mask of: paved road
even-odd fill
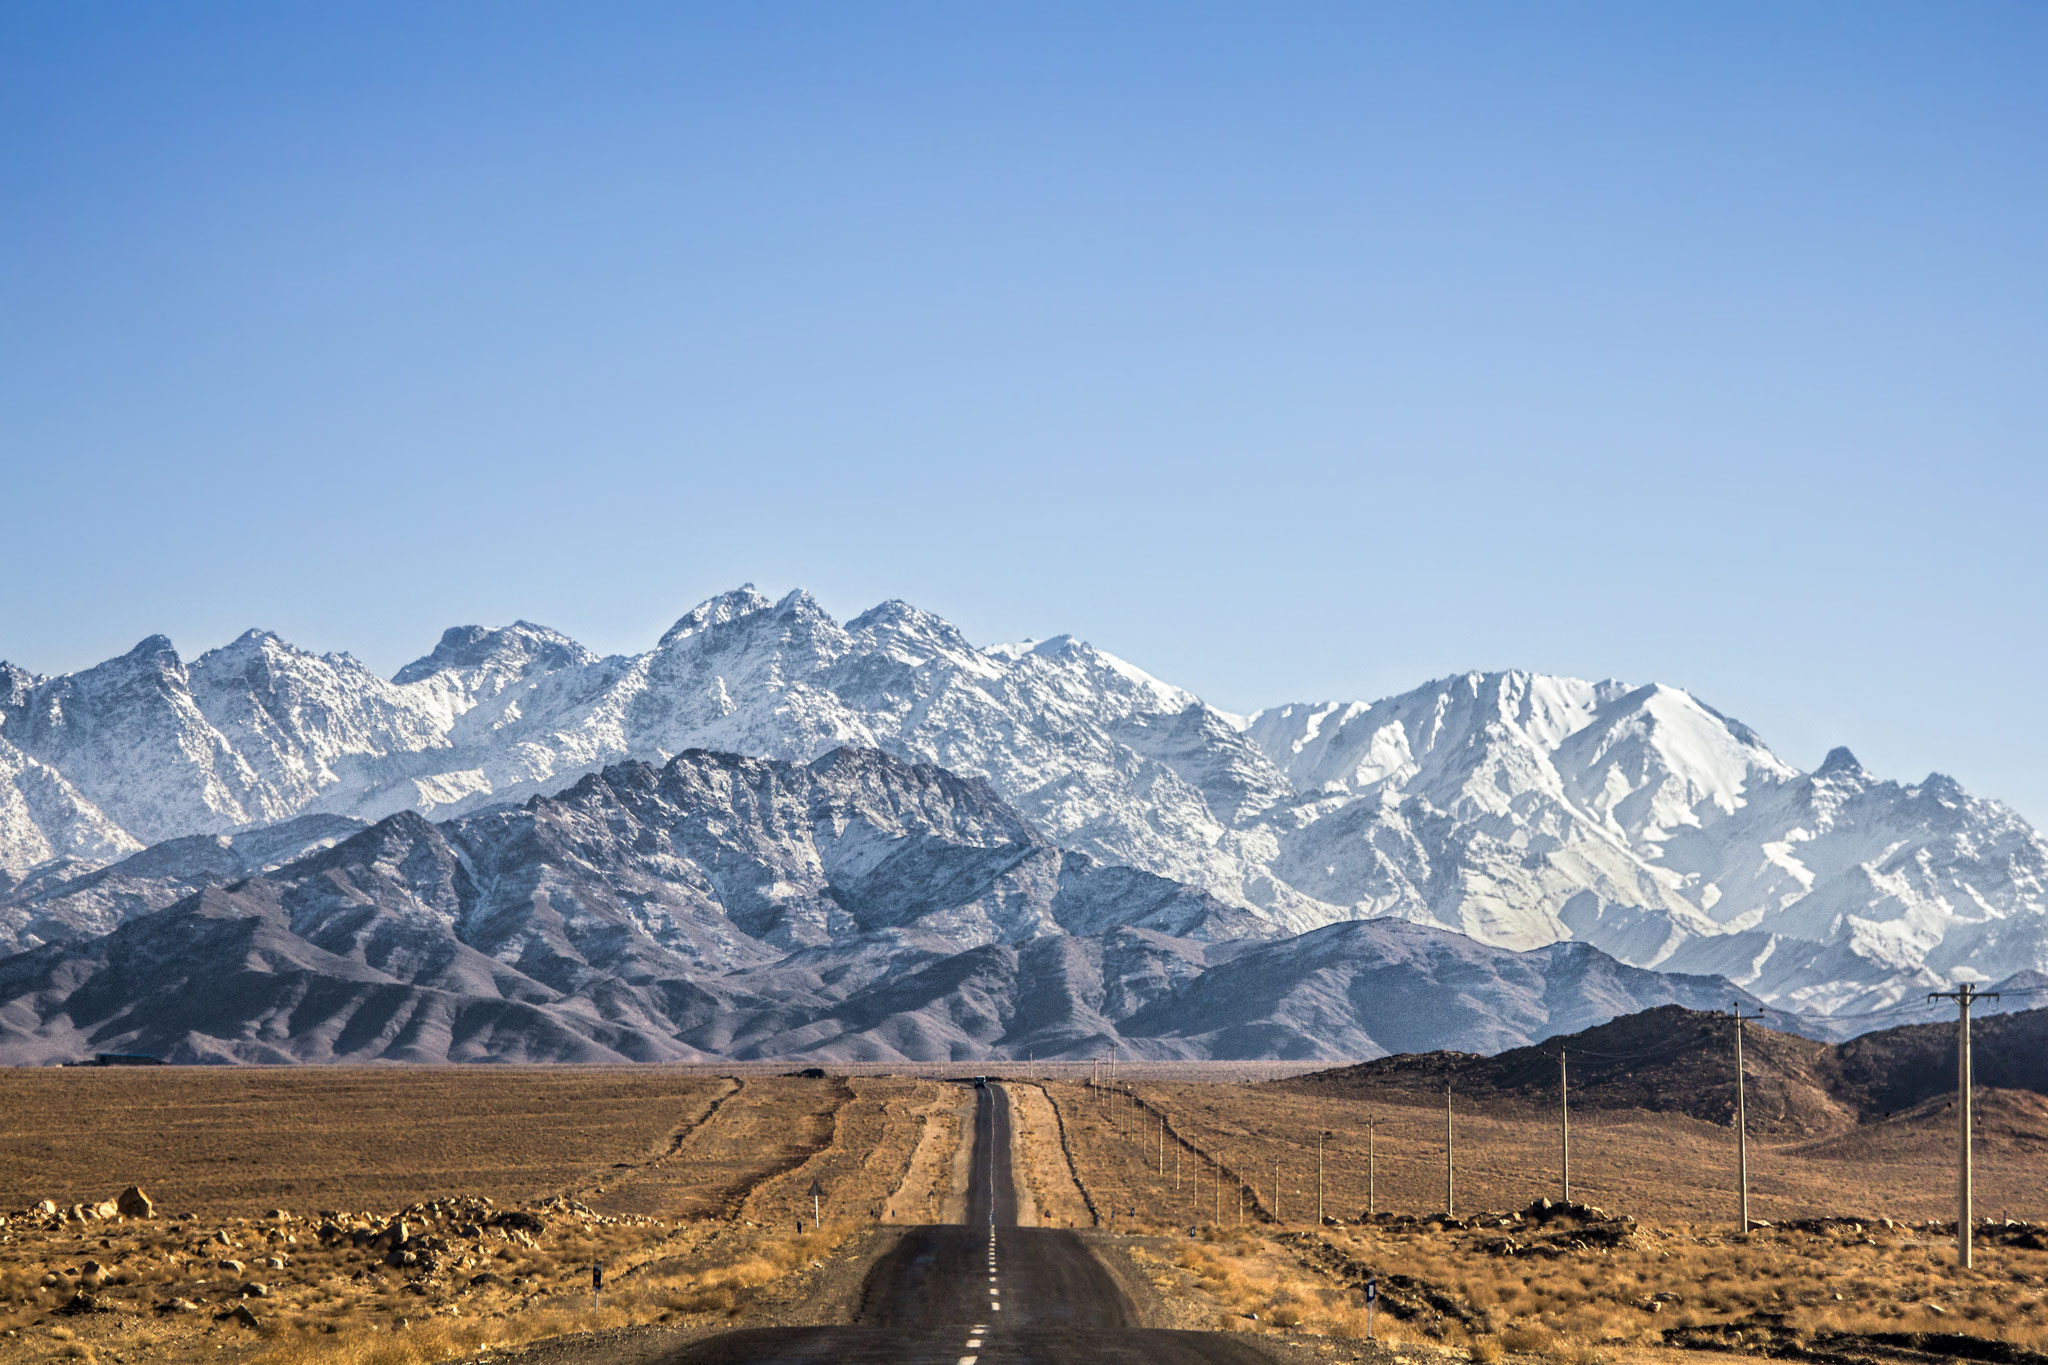
[[[1010,1119],[1007,1095],[997,1086],[980,1090],[965,1224],[911,1227],[870,1271],[857,1323],[845,1327],[764,1329],[736,1332],[695,1344],[671,1359],[674,1365],[998,1365],[1271,1365],[1271,1359],[1248,1341],[1228,1334],[1142,1330],[1132,1304],[1085,1242],[1071,1230],[1015,1227],[1016,1204],[1009,1157]]]

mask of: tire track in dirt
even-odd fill
[[[841,1118],[847,1106],[856,1099],[856,1093],[846,1077],[833,1077],[833,1083],[839,1094],[826,1114],[827,1122],[822,1137],[807,1145],[802,1144],[751,1182],[732,1202],[726,1217],[736,1219],[751,1214],[758,1221],[765,1221],[764,1205],[771,1192],[770,1187],[781,1178],[793,1175],[837,1150]]]
[[[1081,1169],[1071,1142],[1062,1107],[1046,1086],[1034,1083],[1036,1088],[1045,1095],[1053,1111],[1058,1131],[1060,1147],[1084,1204],[1094,1224],[1099,1227],[1104,1221],[1087,1182],[1082,1176]]]
[[[881,1222],[892,1225],[920,1225],[952,1221],[951,1176],[955,1153],[969,1127],[961,1120],[962,1106],[956,1096],[936,1096],[919,1108],[923,1125],[901,1179],[884,1202]]]
[[[666,1149],[648,1160],[640,1163],[618,1163],[609,1169],[612,1173],[625,1170],[627,1175],[608,1174],[594,1177],[579,1184],[568,1187],[561,1192],[563,1197],[574,1199],[602,1189],[609,1183],[620,1180],[628,1180],[635,1174],[658,1169],[675,1158],[688,1140],[712,1121],[726,1103],[745,1090],[745,1080],[735,1077],[722,1078],[729,1087],[715,1098],[702,1114],[684,1125],[673,1134]]]
[[[1012,1160],[1020,1166],[1024,1177],[1018,1180],[1021,1225],[1071,1226],[1080,1221],[1074,1206],[1092,1217],[1092,1209],[1061,1135],[1058,1109],[1042,1086],[1020,1081],[1005,1081],[1004,1088],[1013,1091],[1011,1109],[1016,1121],[1017,1140],[1012,1143]],[[1025,1206],[1027,1189],[1033,1218],[1027,1219]]]

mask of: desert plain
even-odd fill
[[[767,1067],[87,1068],[0,1071],[0,1360],[296,1362],[654,1361],[692,1341],[740,1326],[832,1321],[855,1310],[863,1273],[902,1225],[959,1220],[977,1072],[997,1075],[1011,1096],[1020,1221],[1078,1227],[1141,1295],[1155,1325],[1246,1332],[1281,1359],[1648,1361],[1764,1356],[1831,1361],[2048,1361],[2048,1102],[2030,1091],[1989,1089],[1980,1096],[1975,1266],[1955,1267],[1953,1118],[1933,1101],[1879,1122],[1799,1124],[1762,1112],[1749,1143],[1752,1231],[1737,1228],[1735,1141],[1730,1126],[1658,1109],[1589,1107],[1572,1116],[1572,1202],[1563,1201],[1559,1115],[1541,1102],[1451,1097],[1452,1189],[1446,1190],[1445,1100],[1422,1090],[1221,1064],[1100,1065],[961,1064],[857,1075]],[[118,1209],[131,1186],[147,1195],[148,1216]]]

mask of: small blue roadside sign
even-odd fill
[[[1369,1304],[1377,1300],[1377,1278],[1369,1277],[1365,1286],[1365,1298]]]
[[[1365,1297],[1368,1313],[1367,1340],[1373,1339],[1376,1312],[1377,1286],[1376,1276],[1369,1276],[1365,1283]]]

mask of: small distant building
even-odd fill
[[[163,1059],[152,1055],[135,1053],[99,1053],[92,1064],[103,1067],[124,1066],[159,1066],[166,1065]]]

